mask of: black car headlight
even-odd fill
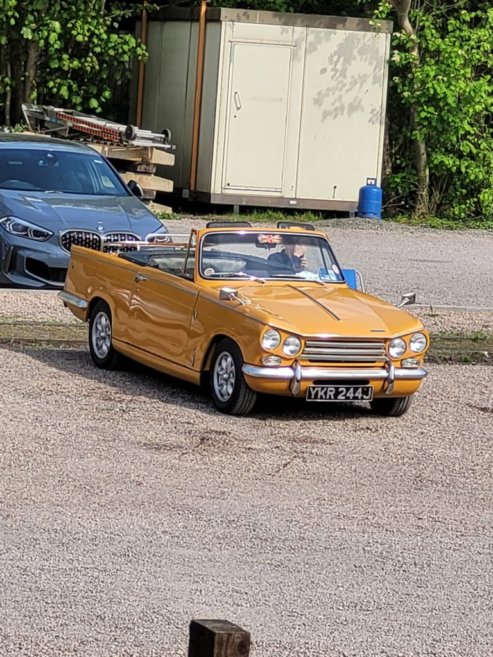
[[[5,231],[15,236],[38,241],[45,241],[52,237],[53,232],[40,227],[25,220],[11,216],[7,216],[0,219],[0,224]]]

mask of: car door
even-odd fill
[[[135,274],[135,285],[129,311],[129,339],[130,343],[146,352],[166,360],[186,366],[191,366],[191,358],[187,350],[189,329],[195,304],[198,294],[197,287],[193,280],[150,267],[144,267]]]

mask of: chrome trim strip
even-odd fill
[[[333,311],[311,295],[307,292],[301,288],[292,284],[288,284],[287,286],[303,295],[328,314],[334,319],[341,322],[341,318]]]
[[[65,291],[61,291],[57,295],[63,302],[77,307],[83,309],[87,309],[88,305],[88,302],[81,298],[75,295]]]
[[[293,386],[297,381],[318,379],[330,381],[370,379],[377,380],[387,380],[391,382],[399,380],[422,380],[429,374],[425,368],[396,368],[392,366],[394,377],[392,381],[392,374],[388,369],[382,368],[378,369],[354,368],[330,368],[302,367],[296,362],[294,368],[288,366],[280,367],[264,367],[244,364],[242,370],[244,374],[257,378],[284,380],[294,379]]]

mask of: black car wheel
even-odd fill
[[[251,411],[255,403],[257,394],[248,387],[242,372],[243,359],[239,348],[231,339],[224,339],[216,346],[211,369],[211,393],[214,404],[219,411],[233,415],[246,415]]]
[[[412,399],[411,395],[406,397],[394,398],[381,398],[375,399],[370,403],[371,407],[375,414],[383,416],[394,417],[400,416],[407,412],[411,404]]]
[[[96,366],[103,369],[112,369],[116,368],[120,360],[120,356],[113,347],[112,342],[112,323],[111,312],[106,302],[98,300],[91,312],[89,323],[89,347],[91,356]]]

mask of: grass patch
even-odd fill
[[[27,346],[40,349],[79,348],[87,346],[87,323],[68,324],[44,322],[33,323],[16,321],[10,322],[3,320],[0,324],[0,345],[22,348]],[[432,334],[428,361],[436,363],[478,363],[493,364],[493,334],[482,330],[468,333],[456,332],[447,332]]]
[[[4,320],[0,323],[0,343],[5,344],[27,343],[32,344],[57,343],[83,343],[87,342],[87,325],[83,323],[73,324],[65,324],[45,322],[22,322],[18,321],[8,322]]]
[[[455,220],[432,216],[418,218],[407,215],[393,217],[391,221],[401,225],[421,227],[425,227],[442,230],[466,230],[470,229],[477,230],[493,230],[493,219],[473,219]]]
[[[201,208],[191,205],[188,212],[184,209],[167,213],[157,213],[158,218],[164,223],[181,220],[192,217],[206,221],[220,220],[233,222],[248,221],[253,224],[260,223],[275,224],[280,221],[289,221],[316,224],[321,221],[329,221],[340,217],[349,218],[348,214],[336,214],[329,212],[303,211],[299,210],[254,208],[242,206],[239,214],[232,213],[230,206],[225,206],[223,213],[219,210],[211,211],[210,207],[205,206]],[[384,217],[383,222],[400,224],[404,226],[430,228],[440,230],[493,230],[493,219],[473,219],[455,220],[433,216],[419,218],[408,215],[402,215],[393,217]]]

